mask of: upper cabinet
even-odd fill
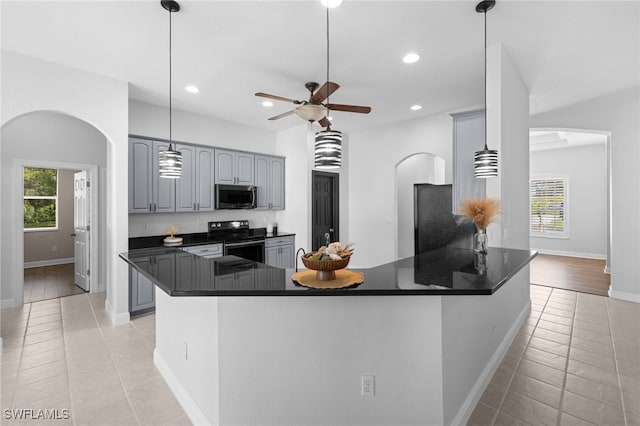
[[[453,140],[454,150],[453,157],[454,163],[453,172],[454,176],[453,183],[453,211],[455,212],[466,198],[480,198],[485,196],[486,192],[486,179],[474,178],[474,152],[482,149],[484,145],[484,129],[485,123],[483,110],[474,111],[452,114],[453,122]]]
[[[159,177],[158,160],[159,152],[168,149],[168,143],[161,141],[156,141],[134,138],[130,138],[129,143],[129,213],[175,212],[175,183],[173,179],[164,179]]]
[[[129,139],[129,162],[128,166],[129,180],[129,213],[184,212],[194,212],[215,211],[215,184],[248,185],[257,187],[257,210],[283,210],[285,206],[285,158],[281,157],[182,143],[175,143],[174,148],[182,153],[182,176],[178,179],[160,178],[158,159],[160,151],[168,149],[169,142],[163,141],[156,141],[132,135]]]
[[[257,209],[264,210],[283,210],[285,206],[285,159],[281,157],[268,156],[262,155],[255,155],[255,185],[257,189]]]
[[[182,153],[182,164],[183,170],[181,179],[176,179],[176,201],[175,212],[214,211],[214,149],[204,147],[182,144],[176,144],[176,149]]]
[[[215,184],[221,184],[254,185],[254,154],[238,151],[215,149]]]

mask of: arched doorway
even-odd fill
[[[93,272],[94,280],[91,291],[106,291],[106,268],[97,260],[106,256],[106,201],[107,139],[104,134],[87,122],[69,115],[53,111],[35,111],[18,116],[4,124],[0,130],[2,137],[2,188],[3,194],[10,194],[3,199],[3,209],[2,224],[6,238],[2,250],[3,254],[2,267],[7,269],[12,279],[2,279],[2,307],[19,306],[23,303],[24,297],[23,291],[24,245],[22,171],[24,166],[48,167],[62,169],[86,170],[94,184],[92,191],[94,196],[91,206],[94,239],[90,245],[93,259],[90,268]]]
[[[414,255],[414,221],[413,214],[414,210],[413,185],[419,183],[445,184],[445,162],[443,158],[430,153],[417,153],[404,158],[395,166],[396,172],[396,258],[404,258]]]

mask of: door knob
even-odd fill
[[[76,235],[76,233],[71,233],[70,235],[71,237],[75,237]]]

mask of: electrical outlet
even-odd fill
[[[361,395],[364,396],[374,396],[375,394],[375,379],[374,375],[362,375],[361,378]]]
[[[57,245],[52,245],[51,248],[51,252],[57,252],[58,250],[58,249]]]

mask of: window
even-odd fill
[[[24,219],[24,230],[42,230],[46,229],[53,230],[57,229],[58,209],[58,170],[49,168],[41,168],[23,167],[23,184],[24,190],[23,197]]]
[[[564,238],[568,237],[567,184],[567,179],[563,177],[554,177],[550,178],[534,178],[530,180],[530,230],[531,236],[540,237],[551,237]]]

